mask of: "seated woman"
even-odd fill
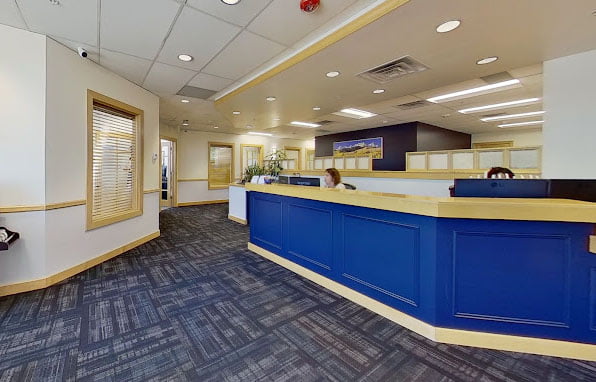
[[[510,169],[502,167],[493,167],[486,173],[486,178],[502,178],[513,179],[515,175],[514,174]]]
[[[344,189],[346,188],[344,184],[342,183],[341,182],[341,176],[338,170],[334,168],[329,168],[325,170],[324,183],[323,187],[331,188]]]

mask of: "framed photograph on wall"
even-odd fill
[[[333,156],[338,157],[359,155],[372,155],[373,159],[383,159],[383,137],[377,137],[375,138],[368,138],[355,140],[336,142],[333,143]]]

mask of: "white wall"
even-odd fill
[[[596,179],[596,109],[595,104],[596,82],[596,50],[586,52],[545,62],[543,75],[544,87],[544,96],[543,101],[545,113],[545,121],[543,129],[544,140],[543,151],[543,178],[565,178]]]
[[[0,40],[3,44],[0,53],[0,101],[4,105],[0,110],[0,160],[6,165],[0,173],[0,207],[21,206],[35,206],[86,199],[87,88],[91,89],[144,110],[144,190],[159,188],[158,163],[152,161],[151,155],[159,150],[159,98],[151,93],[87,60],[79,58],[76,53],[44,36],[0,25]],[[159,230],[159,193],[144,194],[144,212],[142,216],[90,231],[86,231],[86,207],[79,206],[43,211],[6,213],[0,214],[0,224],[20,233],[21,237],[8,251],[0,253],[0,286],[29,281],[48,277],[135,241]]]
[[[298,147],[303,148],[301,162],[304,167],[305,161],[306,149],[314,149],[314,140],[304,140],[282,139],[271,137],[203,132],[182,130],[178,138],[178,179],[207,179],[208,175],[208,142],[222,142],[234,144],[234,175],[236,179],[241,179],[242,173],[240,159],[240,144],[258,144],[264,146],[265,155],[274,148],[281,149],[285,146]],[[208,190],[208,184],[206,180],[200,181],[183,181],[178,183],[178,203],[184,203],[202,201],[228,199],[228,190]]]
[[[472,134],[472,144],[475,143],[497,141],[513,141],[515,146],[541,146],[543,143],[543,138],[542,129],[533,129],[513,130],[502,129],[504,131]]]
[[[46,56],[45,36],[2,25],[0,25],[0,105],[0,162],[2,166],[0,173],[0,206],[35,205],[45,205],[44,170],[45,157],[44,148]]]

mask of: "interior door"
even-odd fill
[[[175,179],[174,174],[174,142],[166,139],[161,139],[161,165],[160,169],[161,173],[160,207],[170,207],[174,206],[173,199],[175,185],[174,182]]]

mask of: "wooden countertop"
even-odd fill
[[[353,190],[345,190],[300,186],[275,184],[267,185],[250,183],[245,185],[247,190],[279,195],[378,209],[435,217],[450,218],[513,220],[538,221],[554,221],[596,223],[596,203],[562,199],[498,198],[470,198],[432,197]]]

